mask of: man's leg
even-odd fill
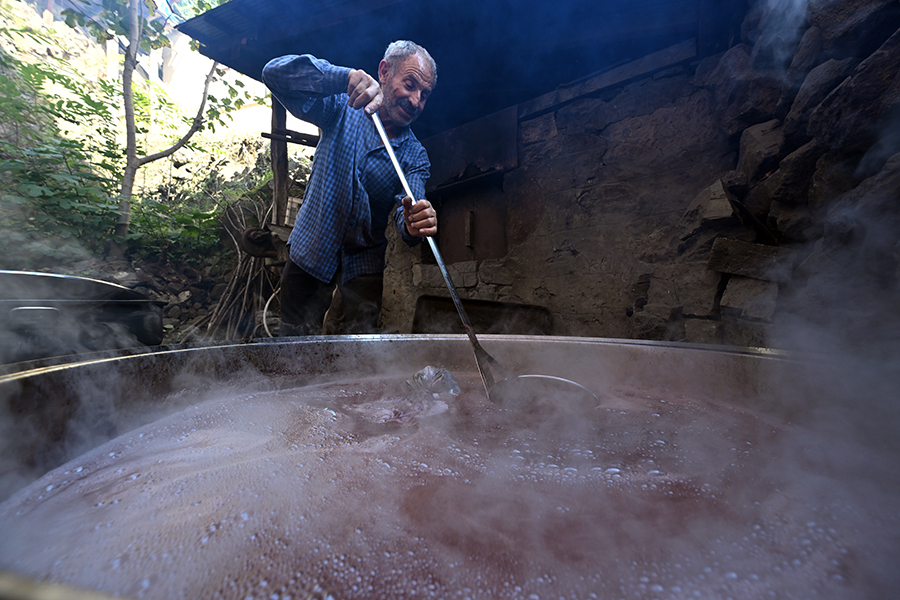
[[[280,303],[281,307],[281,323],[279,336],[321,335],[324,315],[329,306],[334,283],[324,283],[308,273],[288,259],[284,268],[281,283]]]
[[[344,316],[344,332],[349,334],[378,333],[378,319],[381,309],[383,289],[383,274],[370,274],[356,277],[338,286],[340,290],[342,299]]]

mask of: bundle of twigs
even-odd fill
[[[211,339],[246,339],[256,337],[264,326],[261,322],[262,308],[278,284],[277,276],[266,267],[264,258],[253,257],[241,250],[238,240],[240,233],[253,224],[266,222],[272,210],[271,204],[265,208],[257,203],[243,203],[225,212],[225,228],[229,235],[237,256],[237,264],[224,293],[211,313],[206,335]]]

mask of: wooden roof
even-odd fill
[[[694,38],[700,56],[725,50],[737,35],[747,0],[404,0],[233,0],[181,24],[178,29],[201,43],[201,53],[252,78],[259,79],[263,65],[272,58],[285,54],[311,53],[335,64],[365,69],[373,75],[386,46],[395,39],[410,39],[426,47],[438,63],[438,84],[425,111],[413,127],[420,139],[548,93],[561,85]]]

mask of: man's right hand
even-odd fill
[[[351,70],[349,74],[347,91],[349,98],[349,106],[355,109],[364,108],[367,115],[375,113],[380,107],[383,101],[383,94],[378,81],[362,70]]]

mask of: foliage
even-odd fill
[[[154,257],[161,261],[165,261],[170,257],[189,262],[196,262],[216,252],[220,242],[220,229],[218,224],[221,210],[216,205],[209,210],[182,204],[178,205],[164,204],[151,198],[143,200],[133,208],[135,212],[132,221],[132,231],[129,235],[130,247],[133,255],[146,260]]]
[[[118,137],[120,132],[118,107],[121,103],[121,88],[104,80],[90,82],[70,64],[53,53],[39,62],[25,62],[12,54],[2,53],[0,57],[0,116],[7,129],[0,143],[0,174],[5,182],[0,211],[0,224],[10,233],[0,241],[0,251],[23,246],[52,263],[68,256],[81,257],[86,254],[98,254],[113,234],[118,207],[117,192],[125,155]],[[137,132],[141,134],[149,133],[151,117],[174,128],[179,117],[174,106],[160,89],[150,93],[137,88],[135,96]],[[26,37],[50,47],[55,43],[50,37],[31,28],[1,30],[4,35]],[[20,252],[3,252],[2,265],[19,268],[35,259]],[[160,231],[157,223],[152,231]]]
[[[60,57],[66,52],[48,52],[36,61],[0,49],[0,176],[5,180],[0,192],[0,268],[33,269],[99,255],[115,231],[124,155],[121,119],[122,90],[119,82],[93,81]],[[134,200],[134,224],[127,237],[129,249],[140,256],[195,258],[211,253],[220,242],[220,228],[216,223],[228,201],[239,195],[239,188],[210,180],[194,182],[198,188],[139,194]],[[140,153],[153,143],[150,133],[175,136],[192,119],[181,114],[160,88],[134,86],[135,125]],[[35,45],[58,49],[55,39],[29,27],[0,27],[0,35],[34,41]],[[244,101],[234,87],[227,87],[228,103],[213,104],[214,115],[219,121]]]
[[[117,184],[117,173],[122,165],[112,132],[114,116],[107,99],[113,88],[86,85],[64,60],[50,56],[41,62],[27,63],[8,53],[0,52],[0,120],[5,126],[0,140],[0,175],[4,182],[0,199],[0,224],[7,233],[0,240],[0,264],[8,268],[29,267],[29,251],[44,255],[44,260],[57,261],[66,256],[76,257],[99,250],[114,227],[116,204],[113,200]],[[25,29],[3,29],[0,33],[9,36],[28,36],[40,40],[42,34]],[[83,133],[79,136],[67,136],[66,128],[77,126]]]
[[[132,239],[131,250],[133,254],[147,258],[165,255],[189,262],[218,253],[232,254],[233,248],[223,250],[222,240],[223,232],[222,226],[223,216],[230,208],[250,204],[261,206],[264,212],[271,204],[271,192],[268,185],[272,175],[268,162],[263,165],[258,164],[230,177],[224,177],[220,171],[223,164],[229,162],[224,147],[218,147],[208,154],[206,164],[195,165],[197,174],[191,181],[164,184],[142,195],[140,202],[135,204],[132,224],[136,235],[128,236]]]
[[[129,0],[103,0],[98,4],[92,0],[73,0],[83,5],[82,9],[66,8],[61,13],[69,27],[81,27],[99,43],[103,43],[118,36],[129,37]],[[253,102],[264,102],[265,98],[253,97],[245,88],[245,84],[239,80],[230,80],[225,69],[216,67],[214,81],[226,90],[222,97],[211,95],[204,117],[203,127],[215,131],[216,126],[226,126],[231,112]],[[139,26],[140,30],[139,45],[141,53],[172,46],[165,32],[167,25],[171,25],[168,18],[161,16],[154,0],[140,0]],[[190,0],[178,4],[177,9],[170,1],[167,5],[174,14],[186,19],[214,8],[227,0]],[[197,50],[197,41],[192,39],[191,48]],[[190,123],[190,118],[185,118],[186,123]]]
[[[228,0],[180,0],[176,5],[170,0],[166,0],[171,9],[182,18],[188,19],[210,10],[222,4]]]
[[[98,3],[88,0],[74,0],[83,5],[83,9],[66,8],[60,12],[69,27],[82,27],[101,44],[117,36],[129,37],[130,30],[129,21],[129,1],[103,0]],[[142,7],[147,9],[147,17],[142,12],[139,16],[139,26],[144,34],[140,38],[140,49],[145,52],[155,49],[170,46],[169,41],[163,32],[166,24],[165,20],[157,18],[156,5],[152,0],[141,0]]]

